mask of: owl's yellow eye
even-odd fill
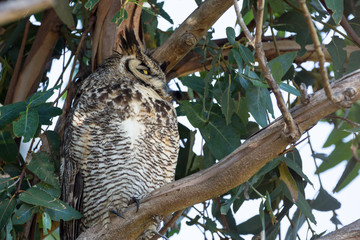
[[[148,75],[150,73],[148,71],[144,69],[140,69],[139,72],[145,75]]]

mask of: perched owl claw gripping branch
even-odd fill
[[[82,232],[96,224],[101,223],[106,229],[110,222],[111,209],[121,213],[133,199],[141,199],[152,191],[167,183],[173,181],[178,153],[178,147],[179,139],[176,113],[170,98],[165,91],[166,87],[165,75],[159,64],[144,52],[140,48],[133,31],[125,30],[126,39],[122,38],[121,45],[122,53],[116,53],[108,59],[82,83],[75,97],[71,111],[68,116],[65,129],[61,170],[62,199],[71,206],[83,214],[83,219],[75,220],[61,223],[61,239],[75,239]],[[142,234],[138,239],[149,239],[154,235],[152,231],[158,227],[158,221],[154,221],[153,225]]]

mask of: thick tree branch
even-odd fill
[[[203,71],[210,68],[212,60],[212,56],[208,56],[204,64],[203,62],[202,64],[203,56],[193,51],[191,51],[167,73],[167,80],[170,80],[174,78],[183,76],[199,71]],[[299,51],[301,47],[296,41],[288,39],[283,39],[281,40],[277,40],[277,44],[280,55],[285,53]],[[300,63],[308,61],[319,61],[313,44],[305,46],[306,52],[303,56],[294,58],[296,63]],[[266,58],[270,60],[278,56],[275,50],[274,42],[270,41],[268,42],[264,42],[262,43]],[[352,52],[360,50],[357,46],[353,46],[348,45],[344,49],[347,53],[347,60]],[[320,45],[324,52],[326,61],[328,62],[332,61],[331,57],[324,45]],[[214,41],[215,43],[219,42],[218,46],[221,47],[224,45],[226,39],[219,39]],[[231,49],[227,48],[228,49],[224,49],[222,53],[226,59]]]
[[[340,229],[330,233],[318,239],[321,240],[356,240],[360,239],[360,219]]]
[[[206,0],[187,18],[171,36],[167,39],[165,43],[156,49],[152,55],[159,63],[168,63],[167,67],[166,72],[169,72],[189,51],[193,49],[195,45],[200,39],[215,22],[232,4],[232,0]]]
[[[9,1],[1,2],[0,5],[0,25],[4,25],[5,24],[25,17],[43,10],[52,6],[53,6],[54,2],[53,0],[18,0],[16,1]]]
[[[133,239],[144,230],[144,227],[154,215],[160,215],[165,216],[173,212],[204,201],[225,193],[231,189],[245,182],[267,163],[284,152],[289,143],[282,133],[284,122],[283,118],[279,118],[274,122],[249,138],[246,142],[217,164],[207,169],[162,187],[140,202],[140,209],[136,213],[136,206],[129,207],[124,214],[125,219],[117,218],[112,219],[109,229],[103,230],[101,224],[89,229],[81,235],[79,239],[83,239],[91,236],[91,239],[98,239],[102,234],[106,234],[106,239]],[[320,90],[314,94],[306,106],[300,104],[291,110],[292,115],[298,124],[300,129],[304,131],[329,114],[339,109],[339,106],[332,103],[325,95],[324,90]],[[342,99],[343,102],[352,103],[360,99],[360,70],[356,71],[343,77],[332,84],[332,90],[335,96]]]

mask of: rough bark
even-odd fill
[[[332,232],[318,239],[319,240],[359,240],[360,238],[360,219],[356,221],[348,225],[347,225],[340,229]]]
[[[160,215],[165,216],[173,212],[218,196],[245,182],[267,163],[284,152],[289,143],[287,138],[283,134],[284,123],[283,118],[279,118],[271,124],[255,134],[251,137],[241,146],[217,164],[203,171],[199,172],[177,181],[166,185],[155,191],[147,198],[140,201],[140,210],[136,213],[136,206],[130,206],[124,214],[125,219],[117,217],[113,219],[109,229],[105,230],[107,235],[106,239],[132,239],[140,233],[148,221],[155,215]],[[290,111],[302,132],[306,131],[310,127],[315,124],[322,118],[339,109],[338,105],[333,104],[325,95],[324,90],[320,90],[311,97],[310,102],[306,105],[299,104]],[[353,103],[360,98],[360,70],[345,76],[331,85],[333,93],[345,102]],[[105,233],[101,226],[97,225],[89,229],[81,235],[79,239],[84,239],[91,236],[92,239],[98,239],[98,237]]]
[[[43,10],[52,6],[53,6],[54,2],[53,0],[18,0],[16,1],[11,1],[1,2],[0,5],[0,25],[4,25],[8,23],[25,17]]]
[[[193,49],[196,44],[200,39],[215,22],[226,10],[232,6],[232,0],[225,0],[221,1],[215,0],[207,0],[200,5],[179,27],[166,41],[163,45],[157,48],[152,55],[159,63],[167,63],[166,72],[169,72],[189,51]]]

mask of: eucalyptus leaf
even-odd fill
[[[17,145],[14,140],[10,132],[6,131],[0,131],[0,158],[5,161],[8,162],[15,162],[17,158],[18,154],[18,149]]]
[[[25,111],[26,110],[26,106],[25,102],[19,102],[15,103],[7,105],[0,107],[0,129],[6,128],[4,127],[8,124],[9,124],[17,118],[19,117],[20,113]]]
[[[8,197],[0,202],[0,230],[4,228],[5,227],[13,212],[16,206],[16,199],[14,198],[9,199]]]
[[[39,126],[39,116],[37,111],[33,109],[28,109],[25,111],[20,113],[20,117],[17,121],[13,123],[13,128],[14,134],[18,137],[24,136],[24,142],[27,142],[31,140],[31,138],[35,137],[35,134]]]
[[[32,157],[30,162],[29,163],[26,167],[35,174],[43,181],[53,186],[58,187],[58,182],[54,173],[54,164],[50,155],[46,152],[39,152],[37,153],[32,153]]]
[[[12,218],[13,223],[16,224],[23,224],[29,220],[33,215],[33,214],[38,212],[39,211],[39,207],[25,203],[22,203],[20,207],[15,213]]]

